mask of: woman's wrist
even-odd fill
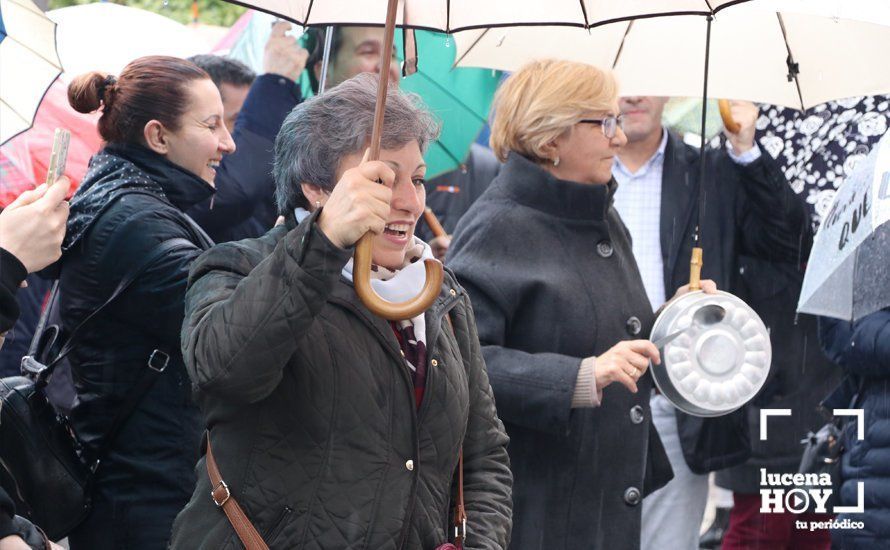
[[[315,221],[315,225],[320,234],[325,238],[333,245],[341,249],[345,249],[347,248],[338,237],[334,228],[325,214],[322,207]]]

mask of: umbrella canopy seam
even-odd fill
[[[396,27],[401,28],[437,32],[454,33],[473,30],[518,27],[532,27],[549,26],[568,27],[589,29],[620,22],[662,17],[685,16],[704,16],[713,15],[731,6],[749,2],[753,0],[734,0],[708,10],[686,10],[658,13],[652,13],[602,20],[592,24],[588,22],[582,23],[567,21],[532,22],[510,23],[498,23],[471,25],[466,25],[451,29],[450,22],[450,4],[445,28],[426,25],[418,25],[402,23],[397,23]],[[302,20],[267,9],[248,2],[237,0],[224,0],[229,3],[268,14],[293,23],[302,27],[313,26],[351,26],[384,27],[384,23],[371,23],[359,19],[353,22],[335,21],[309,21],[309,17],[314,0],[310,0],[310,6]]]
[[[780,27],[788,54],[787,62],[789,69],[788,78],[794,80],[800,102],[800,106],[801,111],[805,111],[803,98],[798,76],[799,74],[789,42],[787,32],[781,12],[777,12],[776,15],[778,19]]]
[[[10,34],[9,27],[5,25],[6,33],[5,31],[6,37],[12,40],[20,47],[30,52],[37,57],[62,71],[63,70],[60,62],[56,62],[46,57],[25,44],[14,35]],[[57,29],[58,27],[56,23],[49,20],[52,23],[53,27],[54,40],[57,40]],[[13,0],[9,0],[10,3],[25,9],[24,5]]]
[[[630,21],[624,33],[613,61],[611,67],[614,71],[618,63],[621,55],[623,51],[626,40],[633,26],[634,21]]]
[[[584,0],[579,0],[579,2],[584,20],[585,24],[585,28],[589,28],[589,21],[585,3],[584,4]]]

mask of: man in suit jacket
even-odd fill
[[[700,193],[706,198],[700,221],[704,259],[702,277],[717,281],[718,288],[729,289],[740,253],[768,261],[801,263],[808,255],[812,237],[805,205],[789,186],[784,175],[768,155],[762,155],[753,137],[759,109],[751,103],[733,102],[733,117],[742,125],[738,133],[727,133],[726,148],[708,149],[705,156],[705,180],[700,182],[700,152],[663,127],[660,119],[667,98],[647,97],[625,97],[620,101],[627,144],[621,151],[612,171],[619,184],[614,203],[632,236],[634,253],[653,310],[657,310],[667,299],[666,289],[675,289],[689,282],[689,266]],[[748,444],[703,447],[697,443],[708,422],[727,422],[727,418],[702,420],[679,412],[661,394],[652,396],[652,415],[676,475],[673,481],[644,500],[642,535],[642,548],[698,549],[698,534],[708,495],[707,472],[743,462],[749,453]],[[744,424],[744,414],[736,416]]]

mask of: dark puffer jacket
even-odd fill
[[[858,504],[858,483],[864,483],[864,514],[840,514],[837,519],[864,522],[864,530],[836,530],[831,534],[837,547],[847,550],[890,548],[890,307],[852,323],[825,318],[820,319],[820,330],[823,347],[828,357],[843,367],[851,379],[825,402],[830,409],[854,407],[864,409],[865,440],[857,441],[856,422],[847,422],[844,431],[845,452],[843,456],[841,470],[843,482],[840,497],[841,505],[854,506]],[[851,389],[861,386],[862,394],[856,398]]]
[[[197,390],[220,473],[258,531],[272,549],[430,549],[447,540],[458,453],[463,444],[465,497],[469,518],[467,548],[505,548],[511,530],[511,477],[506,449],[507,437],[496,412],[477,337],[470,300],[449,274],[435,304],[427,311],[428,377],[421,409],[416,412],[412,380],[389,323],[372,315],[360,302],[350,284],[340,274],[351,253],[333,246],[316,226],[312,215],[297,227],[292,219],[260,238],[219,245],[198,259],[191,272],[182,345],[186,363]],[[189,504],[176,520],[172,545],[177,550],[241,548],[230,522],[213,501],[204,458],[197,465],[198,486]],[[456,333],[456,339],[444,318],[449,311]]]

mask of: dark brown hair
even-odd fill
[[[99,133],[105,141],[120,143],[142,143],[144,126],[151,120],[157,120],[173,132],[179,129],[179,120],[189,107],[187,87],[191,81],[210,78],[208,74],[193,63],[183,59],[165,56],[145,56],[129,63],[118,78],[98,72],[86,73],[75,78],[68,87],[68,99],[71,106],[80,113],[90,113],[102,108],[102,114],[98,123]]]

